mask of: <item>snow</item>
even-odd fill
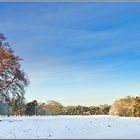
[[[117,117],[106,115],[95,115],[91,116],[43,116],[21,117],[14,117],[16,116],[11,117],[1,116],[0,119],[0,139],[16,139],[14,138],[21,139],[73,139],[71,138],[79,139],[84,139],[92,138],[90,139],[98,138],[107,139],[107,138],[111,139],[116,138],[136,139],[140,139],[140,118]]]

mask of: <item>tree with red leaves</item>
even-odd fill
[[[7,99],[14,98],[18,99],[19,98],[24,98],[25,88],[26,87],[29,85],[29,80],[27,76],[23,70],[21,68],[20,62],[22,59],[17,56],[14,55],[14,51],[6,41],[6,37],[2,34],[0,32],[0,95],[4,96]]]

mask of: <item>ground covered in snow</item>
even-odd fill
[[[59,139],[68,138],[66,139],[75,138],[83,138],[81,139],[88,138],[125,138],[129,139],[136,138],[140,139],[140,118],[131,118],[107,116],[103,116],[99,115],[100,116],[50,116],[36,117],[37,116],[30,117],[5,117],[1,116],[0,119],[0,138],[3,139],[9,139],[7,138],[13,139],[17,138],[21,139],[25,139],[29,138],[34,139],[39,138],[52,139],[56,138]]]

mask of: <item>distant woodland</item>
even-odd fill
[[[64,106],[60,103],[56,101],[51,100],[46,103],[38,103],[37,100],[33,100],[33,101],[28,103],[24,102],[23,101],[22,105],[17,104],[17,102],[15,99],[11,99],[8,103],[11,109],[11,115],[21,115],[21,116],[25,115],[29,116],[36,115],[44,116],[42,115],[112,115],[130,117],[140,117],[140,96],[135,97],[131,97],[129,96],[116,101],[111,105],[103,104],[105,105],[93,106],[80,106],[82,105],[74,106]]]

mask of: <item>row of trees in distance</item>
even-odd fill
[[[67,115],[98,115],[105,114],[107,115],[111,106],[109,105],[107,105],[91,106],[90,107],[78,105],[76,106],[64,106],[60,103],[56,101],[51,100],[46,103],[39,103],[35,100],[34,100],[31,102],[22,104],[22,107],[20,104],[20,109],[17,105],[15,100],[13,99],[11,99],[9,103],[12,109],[11,115],[26,115],[30,116],[35,115]]]
[[[103,104],[105,105],[93,106],[83,106],[79,105],[75,106],[64,106],[60,103],[56,101],[51,100],[46,103],[39,103],[35,100],[31,102],[27,103],[25,102],[24,104],[20,105],[20,108],[18,107],[16,103],[13,99],[9,102],[11,104],[9,104],[12,108],[12,115],[26,115],[30,116],[35,115],[111,115],[129,117],[140,117],[140,96],[132,97],[134,96],[127,96],[116,101],[111,105]]]

